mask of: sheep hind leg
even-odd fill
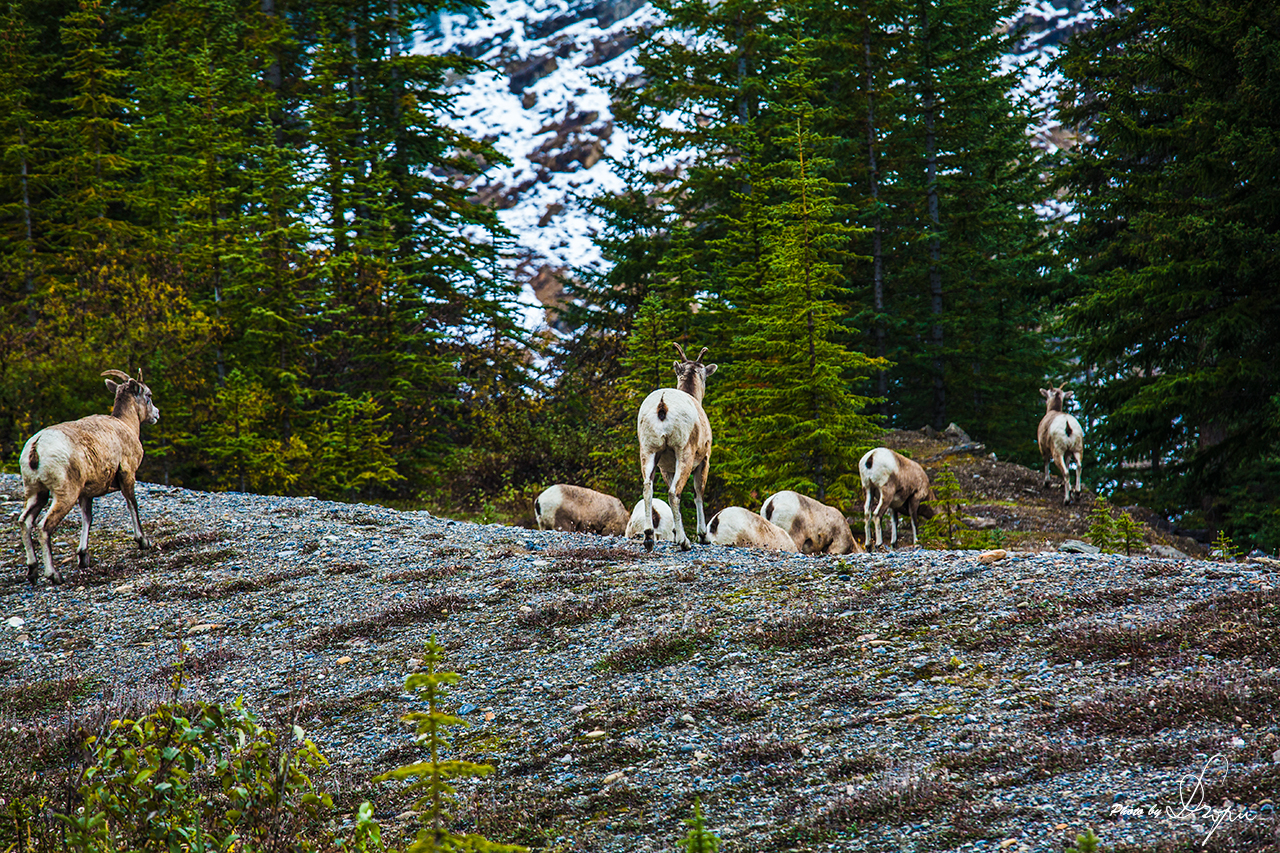
[[[28,582],[34,585],[36,581],[39,559],[35,552],[32,537],[35,521],[41,511],[48,502],[50,494],[46,491],[33,491],[27,495],[23,511],[20,518],[20,530],[26,558]]]
[[[40,526],[40,543],[45,569],[44,577],[53,585],[62,583],[61,573],[55,568],[52,552],[52,536],[57,527],[76,503],[59,495],[54,494],[52,503]]]
[[[644,546],[646,550],[651,552],[654,548],[655,540],[652,503],[653,499],[654,481],[657,474],[657,455],[641,453],[641,463],[646,524],[644,535]]]
[[[691,471],[682,458],[676,458],[672,472],[662,472],[667,476],[669,503],[674,517],[675,537],[675,544],[683,551],[691,550],[691,544],[684,529],[682,516],[679,505],[680,501],[680,496],[689,478]]]
[[[1064,505],[1070,504],[1071,500],[1071,488],[1070,473],[1067,467],[1065,459],[1061,451],[1055,451],[1052,460],[1062,474],[1064,481]]]
[[[694,470],[692,478],[694,487],[697,531],[698,540],[700,544],[709,544],[709,539],[704,511],[703,495],[709,472],[709,462],[705,460]]]

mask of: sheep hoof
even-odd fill
[[[691,544],[687,538],[679,543],[680,550],[685,551],[690,551],[692,548]]]
[[[54,571],[48,578],[50,585],[60,585],[63,579],[60,573],[56,568]]]
[[[654,536],[652,531],[646,531],[644,541],[644,546],[647,551],[652,552],[654,548],[655,542]]]
[[[33,563],[27,565],[27,576],[29,583],[33,586],[35,586],[37,581],[37,575],[38,563]]]
[[[148,540],[144,537],[135,540],[140,550],[148,550],[151,546]]]
[[[88,568],[89,563],[87,551],[77,551],[78,567],[80,570],[84,570]]]

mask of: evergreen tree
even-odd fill
[[[1085,395],[1086,411],[1096,423],[1091,444],[1114,480],[1139,481],[1146,500],[1168,508],[1199,509],[1208,523],[1275,548],[1280,530],[1249,507],[1237,519],[1234,498],[1253,491],[1275,505],[1280,483],[1268,461],[1280,456],[1280,421],[1274,401],[1280,393],[1280,295],[1273,261],[1280,246],[1280,191],[1275,182],[1274,116],[1280,111],[1280,94],[1273,81],[1280,40],[1280,11],[1273,4],[1219,0],[1138,0],[1122,13],[1102,16],[1094,29],[1073,39],[1060,65],[1067,79],[1065,116],[1080,139],[1063,178],[1078,216],[1069,244],[1075,272],[1068,316],[1084,364],[1095,367],[1096,386]]]

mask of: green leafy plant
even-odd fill
[[[405,691],[415,693],[427,710],[408,713],[401,719],[415,726],[417,744],[428,753],[426,760],[402,766],[375,777],[374,782],[413,780],[406,789],[420,794],[413,807],[423,817],[426,825],[419,829],[414,840],[407,849],[409,853],[464,850],[480,853],[523,853],[524,847],[493,842],[477,834],[460,835],[447,828],[457,803],[452,780],[484,776],[494,771],[492,766],[457,759],[443,760],[440,753],[450,745],[446,729],[467,725],[466,721],[441,710],[449,688],[460,680],[457,673],[438,670],[445,650],[434,638],[426,643],[421,671],[409,675],[405,681]]]
[[[721,844],[720,839],[713,833],[707,830],[699,799],[695,799],[692,817],[684,820],[685,825],[689,827],[687,834],[678,842],[678,846],[689,853],[715,853]]]
[[[932,479],[933,497],[928,501],[934,512],[933,517],[922,522],[920,533],[923,540],[938,544],[949,550],[973,548],[1000,547],[1004,540],[1004,531],[974,531],[966,527],[962,521],[966,507],[959,481],[950,465],[944,465]]]
[[[1094,504],[1089,516],[1089,526],[1087,534],[1092,544],[1103,552],[1110,553],[1115,551],[1118,539],[1116,522],[1112,515],[1108,506],[1104,501],[1098,500]]]
[[[245,851],[288,850],[307,851],[325,848],[333,841],[324,814],[333,805],[330,796],[316,789],[309,774],[328,762],[297,725],[287,740],[259,724],[238,698],[230,707],[204,703],[189,707],[170,703],[137,720],[124,719],[111,722],[107,734],[86,739],[94,759],[84,770],[79,792],[82,807],[60,819],[66,824],[69,848],[92,853],[112,851],[228,850],[234,847]]]

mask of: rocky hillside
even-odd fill
[[[932,441],[973,498],[964,515],[995,519],[1007,529],[1004,554],[967,550],[912,550],[846,557],[803,557],[712,547],[646,552],[634,541],[468,523],[367,505],[142,486],[139,500],[155,549],[134,550],[120,496],[99,499],[89,570],[74,570],[75,523],[64,527],[57,546],[68,583],[30,589],[16,533],[0,550],[0,801],[61,803],[81,759],[76,734],[163,701],[177,665],[188,675],[183,698],[244,702],[271,725],[300,724],[332,762],[317,778],[334,796],[339,823],[367,798],[392,839],[416,827],[407,795],[370,777],[416,757],[401,715],[417,706],[401,687],[431,635],[447,646],[447,665],[463,674],[448,706],[471,724],[454,741],[453,756],[492,763],[495,775],[463,786],[459,827],[540,849],[567,851],[672,851],[697,797],[725,851],[1056,850],[1090,827],[1111,851],[1277,850],[1274,793],[1280,789],[1280,575],[1275,562],[1224,563],[1185,558],[1064,553],[1046,545],[1080,533],[1078,509],[1054,512],[1032,472],[994,461],[958,438],[906,437],[926,460]],[[0,516],[15,510],[19,478],[0,474]]]
[[[493,205],[517,238],[514,272],[525,288],[531,326],[542,322],[541,305],[553,305],[562,293],[556,275],[571,269],[597,267],[603,262],[591,238],[602,225],[582,204],[586,199],[623,188],[615,163],[629,156],[646,160],[623,129],[615,125],[607,84],[634,81],[639,73],[635,55],[636,33],[656,26],[662,18],[651,4],[637,0],[490,0],[487,17],[458,13],[441,13],[415,49],[430,53],[457,51],[484,61],[492,70],[454,81],[459,95],[456,126],[474,137],[491,139],[511,161],[474,187],[476,201]],[[1082,0],[1035,0],[1026,4],[1014,24],[1026,27],[1022,50],[1009,61],[1032,61],[1027,90],[1038,90],[1044,107],[1053,98],[1053,82],[1044,70],[1067,36],[1089,25],[1091,17]],[[1044,145],[1062,144],[1062,133],[1051,121],[1035,131]]]

